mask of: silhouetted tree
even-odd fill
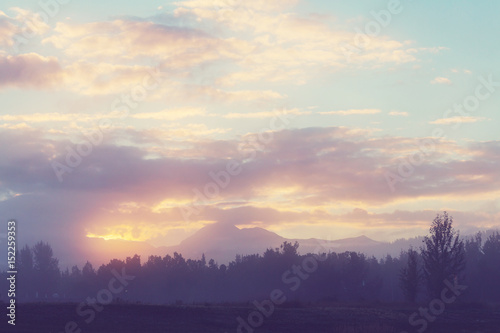
[[[35,280],[33,252],[31,248],[26,244],[20,251],[17,257],[17,262],[19,275],[18,276],[19,282],[18,294],[22,298],[29,298],[34,297],[35,293]]]
[[[47,243],[40,241],[33,248],[33,263],[36,279],[36,284],[41,297],[49,298],[52,294],[56,292],[58,282],[60,275],[59,267],[58,266],[59,262],[53,255],[52,247]]]
[[[96,274],[96,272],[92,265],[88,260],[84,266],[83,265],[82,272],[82,276],[87,279],[91,279],[95,278]]]
[[[125,265],[126,271],[133,275],[137,275],[140,274],[141,268],[141,259],[139,255],[136,254],[132,257],[127,257],[125,263]]]
[[[18,264],[19,270],[23,270],[23,274],[28,273],[31,269],[32,271],[34,266],[33,257],[33,252],[29,246],[25,245],[20,251],[20,252],[17,259],[18,260]]]
[[[468,286],[468,292],[466,296],[469,301],[473,300],[483,300],[485,295],[485,288],[486,284],[480,281],[484,281],[484,268],[483,266],[484,260],[482,235],[479,231],[474,237],[470,237],[465,240],[465,251],[467,266],[466,264],[465,273],[466,283]]]
[[[444,280],[458,277],[465,267],[465,259],[464,244],[459,235],[453,228],[453,219],[445,211],[442,215],[437,215],[432,224],[430,230],[430,236],[426,236],[424,240],[426,246],[421,249],[422,257],[424,264],[424,272],[427,283],[428,290],[431,297],[439,297],[444,285]]]
[[[210,270],[218,270],[218,266],[216,262],[215,263],[214,259],[210,259],[209,262],[208,266]]]
[[[487,289],[488,299],[497,302],[500,298],[500,288],[499,284],[500,278],[500,233],[496,232],[489,236],[485,242],[483,249],[484,255],[482,265],[482,271],[483,273],[479,282],[480,283],[485,285],[485,291]]]
[[[339,259],[341,260],[341,265],[342,281],[347,298],[355,300],[360,300],[364,290],[368,268],[365,255],[361,253],[351,252],[346,252],[339,255]]]
[[[408,251],[408,260],[406,266],[401,269],[400,276],[400,284],[404,295],[407,301],[411,303],[415,303],[419,288],[421,278],[419,269],[418,264],[418,254],[412,247]]]
[[[299,244],[297,241],[293,244],[290,242],[285,241],[280,247],[282,252],[282,255],[286,257],[290,257],[293,258],[297,256],[298,255],[297,250],[299,246]]]
[[[204,267],[206,266],[206,258],[204,252],[202,255],[201,262],[201,266]]]

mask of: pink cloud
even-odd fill
[[[47,88],[52,86],[61,80],[62,69],[56,57],[45,57],[35,53],[28,53],[15,56],[4,56],[0,54],[0,71],[2,74],[0,78],[0,87],[39,88]]]

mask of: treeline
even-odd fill
[[[470,302],[498,302],[500,298],[500,234],[496,232],[485,239],[481,234],[463,241],[452,227],[452,219],[445,213],[435,219],[421,249],[410,249],[401,253],[398,258],[387,256],[381,260],[354,252],[334,253],[334,252],[298,255],[298,244],[283,243],[280,248],[268,249],[262,254],[238,256],[228,265],[219,265],[212,259],[207,261],[204,256],[200,260],[186,259],[180,254],[162,256],[151,256],[143,263],[138,255],[121,260],[114,259],[96,269],[88,262],[81,268],[75,266],[61,272],[49,244],[41,242],[32,247],[25,246],[18,255],[18,283],[16,296],[18,301],[71,301],[80,302],[99,294],[100,290],[109,289],[111,280],[123,274],[130,278],[124,289],[113,295],[114,301],[172,304],[239,302],[267,299],[273,290],[281,290],[289,303],[300,302],[399,302],[403,301],[422,302],[439,295],[446,282],[468,286],[459,300]],[[7,280],[2,276],[2,284]]]

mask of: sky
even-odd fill
[[[85,238],[143,241],[155,246],[176,244],[205,225],[218,222],[244,227],[261,227],[286,237],[335,239],[364,235],[383,241],[426,234],[435,214],[447,210],[454,218],[456,227],[466,233],[500,226],[500,143],[498,134],[500,95],[500,46],[498,40],[500,3],[496,1],[343,1],[265,0],[109,1],[49,1],[1,1],[0,14],[0,220],[17,219],[20,242],[32,244],[39,240],[76,246]]]

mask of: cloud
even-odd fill
[[[377,114],[381,112],[381,110],[377,109],[351,109],[347,110],[333,111],[323,112],[319,112],[319,114],[326,115],[344,115],[342,116],[349,115],[362,115]]]
[[[133,65],[134,66],[106,63],[97,63],[78,61],[64,68],[63,75],[64,85],[59,88],[76,92],[83,95],[99,95],[118,94],[125,93],[130,94],[132,89],[138,86],[144,89],[144,81],[155,88],[146,90],[147,96],[144,98],[150,97],[158,87],[154,83],[150,83],[154,80],[151,73],[157,72],[157,69],[149,66]],[[162,85],[168,85],[173,83],[165,78],[166,73],[160,73],[157,78],[162,81]]]
[[[298,0],[276,0],[271,2],[264,0],[258,0],[250,2],[245,2],[237,0],[189,0],[176,2],[174,4],[181,8],[183,7],[197,9],[209,9],[213,10],[218,9],[218,10],[243,9],[241,8],[262,12],[273,12],[288,9],[297,4]]]
[[[122,93],[129,90],[133,87],[142,84],[146,78],[150,78],[155,69],[147,66],[137,66],[118,65],[103,63],[76,62],[63,67],[57,57],[46,57],[33,52],[14,56],[0,54],[0,71],[2,75],[0,79],[0,87],[8,87],[42,89],[56,88],[71,91],[86,95],[98,95],[116,93]]]
[[[107,132],[103,143],[92,147],[92,152],[83,158],[80,165],[64,176],[64,182],[58,182],[51,165],[54,161],[65,163],[69,148],[76,149],[77,144],[66,140],[49,139],[43,132],[26,128],[0,129],[0,140],[10,144],[0,146],[0,218],[6,219],[15,216],[30,230],[23,242],[36,241],[40,239],[53,240],[59,237],[50,230],[61,230],[72,239],[92,233],[97,235],[120,236],[141,240],[152,238],[155,226],[166,236],[171,228],[184,226],[193,228],[207,221],[238,221],[245,224],[266,225],[321,225],[333,227],[368,228],[383,227],[392,229],[414,224],[428,225],[432,211],[394,211],[395,204],[411,203],[409,207],[428,201],[446,206],[453,204],[462,208],[464,195],[479,202],[498,196],[500,185],[500,142],[496,141],[460,146],[453,142],[435,141],[436,148],[405,182],[400,183],[396,192],[391,192],[384,178],[386,172],[397,168],[399,159],[414,153],[420,139],[370,136],[369,132],[338,127],[284,130],[266,133],[266,143],[259,142],[259,133],[252,133],[238,138],[219,140],[199,137],[181,142],[182,148],[171,144],[171,137],[160,133],[153,137],[150,131],[126,130]],[[204,198],[207,184],[215,183],[214,178],[226,169],[229,161],[238,162],[242,173],[230,178],[229,186],[219,188],[217,196]],[[185,222],[180,209],[191,203],[202,210]],[[462,211],[462,226],[476,225],[472,215]],[[482,226],[492,225],[497,212],[480,218]],[[123,146],[123,138],[131,145]]]
[[[3,74],[0,78],[0,87],[7,87],[45,89],[58,87],[62,90],[72,91],[84,95],[102,95],[130,93],[134,87],[142,87],[146,79],[149,84],[152,79],[151,73],[158,69],[147,66],[133,65],[135,66],[105,63],[96,63],[79,61],[65,67],[61,66],[58,59],[54,57],[46,57],[33,53],[14,56],[4,56],[0,54],[0,70]],[[192,85],[176,81],[176,74],[171,75],[169,69],[161,69],[160,78],[161,84],[147,93],[146,99],[157,99],[167,95],[169,99],[182,101],[189,99],[204,100],[208,99],[218,102],[249,102],[261,100],[284,99],[284,95],[278,92],[270,90],[223,90],[210,85]]]
[[[24,123],[13,124],[7,123],[0,125],[0,128],[9,129],[17,130],[18,129],[32,129],[29,125],[23,122]]]
[[[18,28],[14,23],[12,19],[4,13],[5,12],[0,11],[0,45],[4,46],[10,46],[14,45],[13,36],[20,31]]]
[[[237,102],[242,102],[263,101],[270,100],[283,99],[287,96],[278,92],[270,90],[231,90],[233,91],[224,90],[210,86],[190,86],[190,90],[187,92],[192,98],[209,97],[212,101],[232,103]]]
[[[271,118],[287,114],[296,116],[303,115],[308,115],[312,113],[309,111],[301,111],[298,109],[293,109],[291,110],[283,110],[285,111],[278,110],[263,112],[238,113],[231,113],[224,115],[224,118],[233,119],[245,119],[260,118],[258,119],[267,118]]]
[[[319,15],[301,15],[290,11],[297,1],[284,1],[263,3],[232,1],[189,1],[175,3],[179,6],[174,12],[176,17],[189,20],[195,24],[203,25],[207,23],[219,26],[236,40],[240,40],[243,33],[246,37],[244,45],[231,59],[240,68],[220,78],[217,83],[230,86],[244,82],[255,82],[264,80],[269,82],[286,81],[303,84],[319,73],[323,73],[325,69],[337,70],[349,67],[376,68],[383,66],[418,61],[417,54],[424,52],[436,52],[440,49],[412,48],[409,41],[397,41],[384,36],[371,37],[369,47],[359,49],[356,45],[356,33],[349,30],[343,30],[333,26],[333,18]],[[356,51],[352,52],[353,47]]]
[[[47,113],[17,114],[12,114],[0,115],[0,120],[7,122],[26,122],[30,123],[53,122],[84,122],[97,121],[103,119],[124,119],[129,118],[147,120],[177,120],[189,117],[200,116],[205,116],[207,111],[203,108],[181,108],[177,109],[165,110],[158,112],[151,112],[123,115],[113,112],[106,114],[95,114],[73,113]]]
[[[499,172],[492,169],[499,158],[489,153],[488,157],[478,154],[487,150],[493,153],[494,144],[470,148],[438,142],[436,153],[421,170],[401,184],[401,190],[394,194],[388,189],[384,176],[388,166],[398,164],[394,160],[404,154],[411,154],[419,141],[415,139],[367,137],[365,133],[343,128],[306,128],[298,130],[286,130],[268,133],[273,139],[250,156],[248,150],[252,137],[258,138],[258,133],[250,134],[238,140],[200,141],[184,142],[186,146],[181,150],[165,145],[166,152],[171,149],[170,157],[162,157],[152,160],[146,158],[150,152],[147,146],[140,148],[116,146],[109,141],[114,136],[113,132],[107,133],[107,142],[95,148],[74,174],[68,174],[64,184],[59,184],[50,166],[50,161],[64,162],[68,142],[43,139],[31,132],[19,131],[19,135],[26,133],[27,139],[20,140],[16,136],[18,153],[34,152],[34,148],[28,148],[35,136],[38,143],[37,154],[44,162],[40,166],[44,173],[35,172],[40,167],[12,166],[12,171],[16,170],[16,177],[2,175],[2,184],[17,192],[29,192],[30,184],[39,184],[38,189],[70,189],[76,191],[106,189],[114,192],[119,189],[132,188],[147,190],[143,197],[170,196],[179,200],[192,197],[191,188],[202,188],[211,179],[208,171],[224,170],[228,157],[238,160],[247,160],[242,167],[245,171],[245,177],[235,177],[231,182],[231,187],[221,193],[221,199],[235,199],[239,197],[267,196],[268,189],[294,186],[295,190],[291,194],[297,200],[314,205],[328,202],[357,200],[367,203],[386,203],[407,196],[459,195],[466,190],[474,193],[473,184],[481,191],[494,188],[495,183],[483,182]],[[3,140],[12,141],[13,133],[6,131],[3,135]],[[192,160],[186,159],[190,150],[199,152]],[[444,181],[450,177],[457,179],[457,183],[451,184]],[[483,174],[484,178],[469,178],[474,169],[476,176]],[[3,164],[15,163],[16,159],[4,160]],[[117,162],[121,165],[121,172],[116,171]],[[145,143],[137,131],[135,137]],[[201,159],[211,157],[210,161],[206,163]],[[440,180],[444,172],[447,176]]]
[[[41,17],[39,13],[34,13],[28,10],[23,9],[16,7],[11,8],[11,11],[17,14],[14,16],[10,16],[0,10],[0,45],[6,47],[15,47],[16,43],[20,44],[24,44],[27,38],[28,38],[46,33],[50,28]]]
[[[160,112],[156,112],[140,113],[132,115],[131,117],[137,119],[142,119],[163,120],[176,120],[185,118],[189,117],[200,116],[205,116],[207,111],[203,108],[179,108],[181,109],[164,110]]]
[[[73,114],[51,113],[34,113],[30,114],[26,114],[12,115],[9,114],[0,116],[0,120],[7,122],[26,122],[30,123],[49,122],[66,122],[78,120],[79,121],[85,121],[86,116],[79,114]]]
[[[232,39],[225,39],[213,37],[203,31],[192,28],[164,25],[145,20],[114,20],[80,24],[59,22],[54,30],[55,34],[44,39],[43,43],[50,44],[63,51],[66,55],[80,59],[93,60],[91,59],[122,61],[138,58],[154,59],[163,63],[164,67],[177,69],[184,68],[191,68],[207,62],[230,57],[237,51],[241,44]]]
[[[0,77],[0,87],[33,88],[49,88],[61,81],[62,70],[57,58],[53,57],[45,57],[35,53],[30,53],[13,56],[5,56],[0,53],[0,73],[3,73]]]
[[[467,69],[463,69],[463,71],[462,69],[463,73],[467,74],[471,74],[473,73],[472,71]],[[450,70],[452,71],[450,72],[456,73],[460,73],[460,70],[455,68]]]
[[[453,82],[449,79],[445,77],[435,77],[431,82],[431,84],[440,84],[451,85],[452,83]]]
[[[64,59],[74,62],[60,69],[60,76],[56,82],[62,88],[86,95],[101,95],[118,93],[141,80],[142,72],[149,66],[132,64],[156,63],[168,76],[162,89],[181,91],[179,95],[211,98],[215,101],[234,102],[248,102],[259,100],[281,99],[285,94],[269,89],[256,90],[240,87],[230,91],[222,87],[237,86],[249,82],[292,82],[299,85],[307,83],[327,68],[335,70],[351,66],[366,66],[374,68],[384,64],[399,64],[418,60],[415,55],[426,50],[409,48],[409,42],[401,42],[382,37],[373,38],[368,48],[349,61],[339,45],[350,43],[356,38],[353,32],[335,29],[323,18],[312,15],[305,16],[289,12],[297,2],[292,0],[246,2],[245,1],[193,1],[177,2],[174,16],[164,22],[157,18],[128,18],[86,23],[58,22],[52,33],[42,40],[42,44],[51,45],[64,54]],[[206,20],[221,24],[226,32],[222,34],[220,29],[207,29]],[[199,78],[214,68],[206,82],[201,85]],[[232,67],[231,71],[219,70],[222,63],[226,69]],[[5,25],[8,32],[11,26]]]
[[[473,123],[487,119],[482,117],[462,116],[455,116],[457,117],[452,117],[439,119],[429,122],[429,124],[442,125],[454,124],[461,123]]]
[[[392,116],[409,116],[409,113],[407,112],[396,111],[393,111],[389,112],[389,115]]]

